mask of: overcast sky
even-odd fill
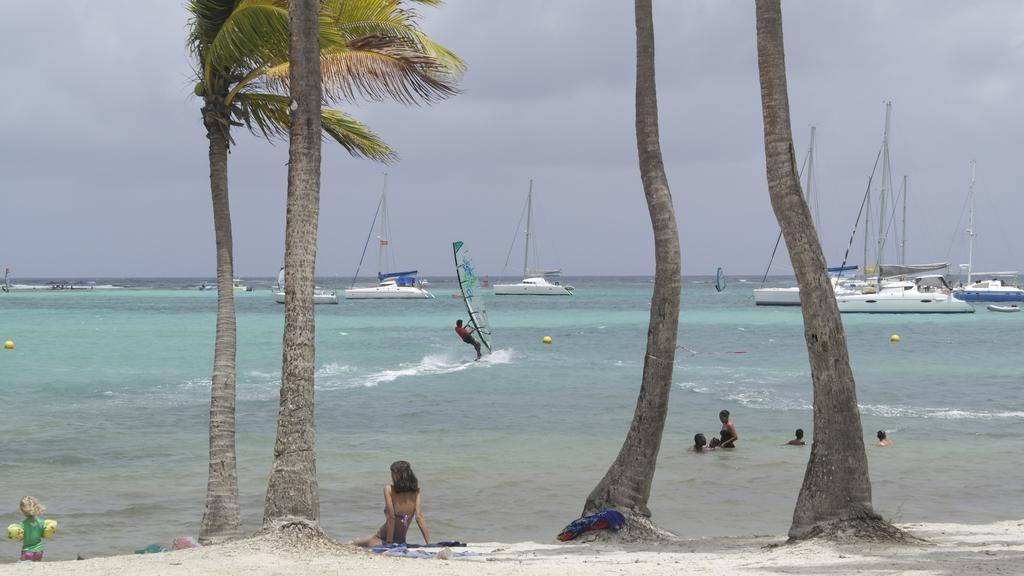
[[[528,179],[534,178],[539,267],[561,267],[565,276],[653,273],[652,235],[637,166],[633,110],[635,47],[632,1],[450,0],[444,7],[422,11],[424,29],[467,61],[463,94],[430,108],[361,103],[344,109],[379,132],[402,158],[390,167],[353,159],[335,145],[324,143],[318,275],[347,277],[354,273],[387,170],[393,245],[399,265],[432,276],[452,275],[451,240],[467,241],[483,274],[501,274],[526,196]],[[6,73],[0,113],[0,262],[21,277],[215,276],[215,260],[206,143],[184,44],[187,13],[181,0],[75,2],[5,2],[0,34]],[[1024,4],[1016,1],[783,2],[793,136],[801,156],[807,148],[809,125],[817,125],[817,175],[823,243],[830,264],[840,263],[882,138],[885,100],[893,101],[892,156],[895,178],[910,175],[907,261],[966,263],[965,221],[970,159],[978,160],[975,268],[1021,269],[1024,166],[1021,104],[1024,100]],[[767,264],[778,228],[766,193],[753,1],[660,1],[654,7],[662,147],[679,222],[684,274],[712,274],[718,265],[731,274],[760,274]],[[283,260],[287,144],[267,142],[236,130],[229,166],[237,277],[273,276]],[[516,247],[507,274],[521,268],[521,247]],[[784,252],[772,272],[791,271]],[[861,261],[859,239],[851,262]]]

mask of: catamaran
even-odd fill
[[[387,174],[384,174],[384,186],[358,266],[350,288],[345,290],[345,299],[434,299],[433,295],[423,287],[416,277],[417,270],[397,272],[384,272],[383,268],[390,255],[392,271],[395,267],[393,250],[390,249],[391,240],[387,204]],[[378,226],[378,285],[369,287],[355,287],[356,280],[375,226]]]
[[[966,268],[966,284],[958,287],[953,291],[954,296],[964,301],[1001,302],[1019,302],[1024,301],[1024,290],[1017,286],[1009,283],[1009,279],[1018,277],[1018,272],[973,272],[973,240],[976,235],[975,226],[975,171],[976,163],[971,160],[971,178],[969,192],[970,218],[968,227],[966,231],[968,238],[968,264],[961,266]],[[973,280],[974,275],[982,279]]]
[[[556,269],[544,270],[532,270],[528,267],[532,220],[532,199],[533,179],[529,183],[526,211],[527,224],[525,238],[523,272],[523,280],[517,283],[494,284],[494,295],[572,295],[574,288],[568,285],[563,285],[556,279],[560,277],[560,270]]]
[[[473,331],[478,337],[488,352],[492,352],[491,335],[491,330],[483,300],[478,291],[479,281],[469,254],[462,241],[457,241],[452,244],[457,276],[459,281],[460,289]]]

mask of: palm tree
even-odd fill
[[[842,534],[899,534],[873,511],[867,460],[853,374],[850,365],[845,335],[820,244],[800,186],[790,124],[780,0],[756,0],[758,68],[760,76],[768,186],[773,209],[784,236],[800,290],[805,339],[808,350],[813,385],[814,435],[809,461],[789,532],[790,540]]]
[[[290,0],[289,19],[291,117],[289,150],[286,238],[285,243],[285,288],[286,292],[281,391],[274,458],[265,501],[263,528],[271,528],[293,522],[319,527],[319,498],[315,461],[314,382],[315,325],[313,295],[320,184],[321,146],[320,106],[321,92],[318,0]]]
[[[681,263],[677,224],[660,148],[655,73],[654,32],[651,0],[635,0],[635,11],[637,47],[637,67],[635,104],[637,144],[641,177],[654,233],[656,270],[642,383],[632,423],[618,455],[603,478],[588,496],[584,508],[584,515],[608,508],[614,508],[627,513],[627,529],[644,536],[665,535],[649,522],[650,512],[647,505],[666,418],[671,387],[677,336],[681,283]]]
[[[196,95],[203,99],[202,116],[207,132],[217,254],[218,302],[213,376],[211,390],[209,476],[205,511],[200,532],[201,543],[213,543],[239,535],[239,514],[235,448],[235,320],[233,294],[232,238],[227,175],[228,148],[233,144],[231,127],[243,127],[268,139],[285,136],[290,123],[287,90],[288,64],[288,4],[283,0],[189,0],[188,47],[196,66]],[[401,6],[400,0],[325,0],[320,7],[321,60],[328,101],[352,100],[356,95],[375,100],[390,98],[405,102],[432,101],[455,93],[454,84],[464,65],[451,53],[431,40],[416,27],[416,13]],[[396,154],[368,128],[337,110],[320,109],[321,131],[353,155],[383,161],[393,160]]]

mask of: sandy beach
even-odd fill
[[[137,576],[176,575],[228,575],[269,576],[303,574],[359,574],[367,576],[405,574],[474,575],[674,574],[681,575],[873,574],[956,575],[1020,574],[1024,569],[1024,520],[975,525],[955,524],[900,524],[902,528],[927,542],[913,545],[852,544],[838,545],[816,542],[787,546],[772,546],[784,542],[783,536],[740,537],[709,540],[684,540],[671,545],[635,546],[589,543],[481,543],[452,551],[470,551],[479,555],[444,560],[383,557],[329,541],[297,544],[285,536],[260,536],[221,546],[146,555],[129,555],[74,561],[3,565],[0,569],[2,575],[74,574],[84,576],[126,574]]]

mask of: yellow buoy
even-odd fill
[[[890,336],[890,342],[899,342],[900,340],[900,336],[895,334],[894,334]]]
[[[7,349],[13,349],[14,347],[14,342],[10,340],[8,340],[4,342],[4,348]]]
[[[542,343],[548,344],[552,343],[552,338],[549,336],[544,336],[542,341],[544,342]]]

